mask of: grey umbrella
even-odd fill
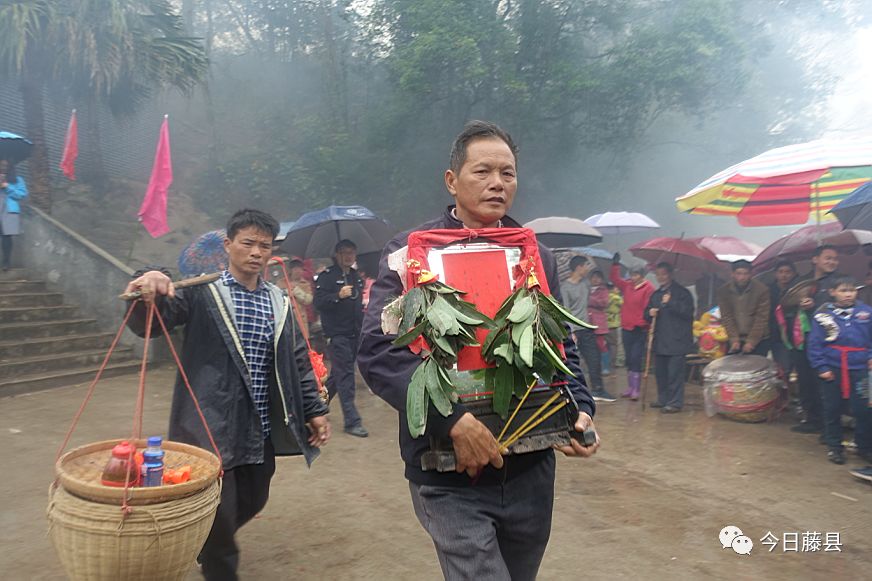
[[[523,225],[535,232],[538,241],[550,248],[567,248],[587,246],[602,241],[602,234],[592,226],[579,219],[567,217],[545,217],[532,220]]]

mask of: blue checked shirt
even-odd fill
[[[263,426],[264,439],[270,435],[269,405],[269,379],[274,358],[274,348],[275,322],[270,293],[264,282],[260,280],[255,291],[250,291],[239,283],[226,269],[222,274],[221,281],[229,288],[235,310],[235,322],[244,351],[251,379],[252,396]]]

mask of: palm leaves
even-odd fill
[[[30,165],[35,203],[45,209],[50,208],[49,170],[43,137],[42,88],[47,80],[55,80],[77,99],[100,100],[109,105],[113,113],[132,113],[146,100],[154,89],[170,86],[188,92],[206,77],[208,63],[202,43],[197,39],[185,36],[181,19],[169,0],[0,0],[0,74],[21,77],[28,133],[36,145]]]

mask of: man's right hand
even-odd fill
[[[473,479],[489,463],[498,469],[502,468],[504,461],[495,438],[485,425],[475,418],[471,413],[467,412],[456,422],[449,433],[453,441],[456,459],[456,472],[465,472]]]
[[[353,292],[353,287],[350,285],[346,285],[341,287],[338,295],[340,299],[343,299],[351,297]]]
[[[161,272],[155,270],[146,273],[140,277],[130,282],[125,289],[125,293],[140,292],[142,299],[148,304],[153,303],[157,295],[166,296],[174,299],[175,293],[174,286],[170,278]]]

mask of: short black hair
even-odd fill
[[[814,252],[813,256],[816,257],[820,256],[824,251],[828,250],[832,250],[838,253],[838,249],[834,246],[825,244],[817,247]]]
[[[733,272],[739,269],[745,269],[752,270],[752,264],[749,260],[742,259],[731,262],[731,268]]]
[[[856,279],[852,276],[848,275],[837,276],[828,290],[835,290],[840,286],[847,285],[855,288],[857,287],[857,283]]]
[[[226,228],[227,237],[232,241],[240,230],[251,227],[270,235],[274,241],[279,232],[279,224],[277,220],[265,212],[255,209],[243,209],[236,212],[228,221]]]
[[[606,280],[602,270],[596,269],[589,274],[590,279],[591,278],[595,276],[598,276],[604,280],[605,281]]]
[[[656,264],[655,269],[664,269],[670,275],[674,273],[674,268],[672,264],[664,261],[665,262],[660,262]]]
[[[586,265],[588,261],[587,257],[579,255],[574,255],[570,260],[569,264],[569,268],[570,272],[574,272],[577,268]]]
[[[357,250],[357,245],[352,241],[348,239],[342,239],[335,245],[334,249],[334,253],[338,253],[344,249],[348,249]]]
[[[795,273],[797,272],[796,268],[793,262],[789,260],[783,259],[779,259],[775,264],[773,270],[777,270],[783,267],[789,268]]]
[[[6,177],[6,181],[9,183],[13,183],[17,182],[17,172],[16,168],[15,163],[9,160],[3,160],[7,162],[7,165],[5,173]]]
[[[491,122],[477,120],[473,120],[466,123],[463,130],[455,139],[452,145],[449,162],[449,169],[457,175],[460,171],[467,158],[467,150],[469,143],[477,139],[499,139],[506,143],[513,155],[517,164],[518,149],[509,133],[497,125]]]

